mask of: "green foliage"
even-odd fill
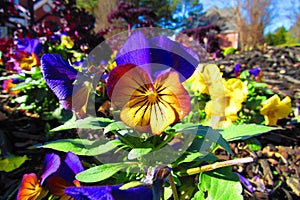
[[[94,9],[98,6],[98,0],[76,0],[76,6],[79,8],[81,8],[85,10],[89,13],[92,14],[94,13]]]
[[[279,128],[273,127],[260,125],[254,124],[241,124],[237,125],[232,125],[228,127],[221,131],[222,136],[228,141],[241,140],[245,140],[250,138],[261,134],[272,130],[278,129]]]
[[[229,55],[232,55],[236,53],[237,51],[237,49],[232,47],[227,48],[223,49],[223,56],[227,57],[225,56]]]
[[[27,156],[27,155],[22,156],[10,155],[10,157],[6,158],[2,158],[0,161],[0,171],[9,172],[10,172],[18,168],[27,160],[29,160]]]
[[[192,199],[194,200],[215,199],[230,200],[232,199],[236,200],[243,199],[242,192],[242,186],[237,175],[236,174],[232,172],[230,168],[222,168],[209,172],[201,173],[199,179],[199,181],[198,186],[199,190]]]
[[[297,38],[292,36],[291,32],[286,30],[284,27],[279,27],[281,28],[277,29],[275,33],[268,33],[265,37],[265,42],[269,45],[274,45],[272,46],[281,45],[286,45],[290,44],[297,43]]]
[[[129,166],[127,165],[129,164],[119,163],[111,163],[107,164],[103,164],[95,167],[93,167],[80,173],[76,175],[76,179],[82,182],[90,183],[97,182],[104,180],[111,177],[112,176],[119,171]]]

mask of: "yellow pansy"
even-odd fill
[[[263,102],[262,103],[262,107],[260,110],[261,114],[264,115],[265,121],[266,121],[265,124],[268,125],[273,126],[277,125],[278,118],[279,119],[281,119],[286,117],[292,112],[291,101],[290,97],[286,97],[281,101],[278,95],[276,94],[270,98]]]
[[[247,84],[239,79],[233,78],[228,80],[222,79],[222,74],[218,66],[214,64],[209,64],[207,65],[199,65],[197,69],[191,78],[187,80],[190,84],[191,90],[196,93],[205,93],[210,95],[211,99],[205,106],[205,112],[208,118],[211,118],[212,126],[216,128],[227,126],[238,119],[237,113],[241,110],[242,104],[247,98],[248,91],[247,88]]]

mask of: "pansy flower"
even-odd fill
[[[149,132],[155,135],[159,135],[171,124],[183,119],[189,112],[191,107],[190,98],[187,92],[181,83],[192,75],[199,61],[196,55],[189,49],[178,43],[171,40],[164,36],[160,36],[148,39],[140,32],[135,32],[129,37],[116,55],[116,61],[117,67],[111,70],[107,82],[107,92],[114,106],[121,109],[120,116],[121,120],[130,127],[142,132]]]
[[[81,83],[75,84],[75,80],[81,75],[78,71],[71,66],[67,61],[63,60],[61,56],[57,54],[44,54],[41,59],[41,69],[46,83],[58,98],[63,108],[74,111],[76,115],[80,118],[84,117],[86,114],[86,110],[89,98],[89,94],[92,89],[91,81],[87,79],[86,80],[82,79]],[[80,76],[84,78],[84,76]]]
[[[250,70],[249,69],[249,73],[255,77],[257,81],[261,81],[262,79],[263,73],[261,69],[257,67],[254,68]]]
[[[30,38],[25,38],[22,40],[18,40],[16,45],[18,50],[23,51],[24,51],[30,55],[33,53],[36,55],[38,55],[42,52],[43,48],[43,47],[38,38],[28,39]]]
[[[15,91],[11,89],[17,85],[18,84],[12,83],[14,82],[10,79],[6,80],[4,80],[2,86],[3,92],[8,93],[14,95],[16,95],[21,91],[17,90]]]
[[[279,96],[276,94],[274,95],[265,101],[261,104],[262,106],[260,110],[260,112],[263,116],[264,115],[265,120],[265,124],[271,126],[276,126],[277,124],[278,119],[281,119],[287,117],[292,111],[291,101],[290,97],[286,97],[282,100],[280,100]]]
[[[220,124],[220,126],[226,127],[227,126],[238,119],[238,113],[241,109],[242,107],[242,103],[247,99],[248,91],[246,83],[242,82],[240,79],[234,78],[232,78],[228,80],[223,79],[224,90],[225,94],[223,97],[225,101],[217,101],[213,102],[214,98],[207,103],[205,107],[205,113],[206,113],[208,117],[214,116],[213,113],[218,112],[215,110],[219,110],[220,114],[217,116],[222,116],[222,111],[225,115],[225,121]]]
[[[38,178],[36,174],[33,173],[24,175],[17,195],[17,200],[41,199],[47,195],[48,191],[43,186],[44,181],[52,174],[56,171],[57,171],[60,165],[60,159],[58,155],[54,154],[47,154],[45,159],[43,172],[42,173],[40,177]]]
[[[241,71],[240,73],[241,69],[241,64],[239,63],[237,63],[234,68],[234,73],[237,78],[239,78]]]
[[[75,179],[75,175],[83,170],[82,164],[79,159],[74,153],[68,152],[65,159],[63,163],[61,163],[60,157],[54,153],[50,154],[47,154],[45,159],[44,166],[42,171],[41,176],[37,177],[37,175],[33,173],[24,175],[18,192],[17,199],[19,200],[28,199],[41,199],[47,195],[48,190],[53,194],[60,197],[60,199],[71,199],[71,197],[65,194],[64,189],[69,186],[80,186],[79,182]]]
[[[19,65],[18,66],[16,69],[16,71],[27,70],[25,71],[30,71],[32,67],[37,66],[41,65],[40,64],[39,58],[37,57],[35,53],[28,54],[27,52],[23,51],[17,51],[15,55],[17,61]]]

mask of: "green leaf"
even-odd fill
[[[124,130],[129,129],[129,127],[125,125],[122,121],[115,121],[117,122],[113,122],[108,125],[104,128],[104,134],[105,134],[111,131],[120,130]]]
[[[139,158],[144,155],[149,154],[147,153],[151,152],[152,148],[135,148],[131,150],[128,154],[128,159],[130,160],[134,159]]]
[[[10,172],[18,168],[27,160],[29,160],[27,156],[28,155],[20,156],[11,155],[11,157],[0,160],[0,171]]]
[[[243,196],[241,195],[242,191],[242,186],[237,175],[232,172],[231,173],[231,168],[224,168],[213,171],[214,172],[209,172],[201,173],[199,178],[199,182],[198,186],[199,190],[195,195],[193,199],[195,200],[214,199],[230,200],[232,199],[236,200],[243,199]]]
[[[83,119],[77,120],[76,121],[76,128],[85,129],[91,129],[96,130],[103,129],[108,125],[113,122],[115,121],[108,118],[104,118],[100,117],[96,118],[92,117],[88,117]]]
[[[50,132],[63,131],[61,130],[78,129],[76,128],[85,129],[89,129],[96,130],[103,129],[109,124],[114,121],[112,120],[107,118],[103,118],[99,117],[100,118],[88,117],[83,119],[77,120],[76,121],[74,116],[73,118],[69,120],[62,125],[50,130]]]
[[[92,145],[93,143],[94,142],[86,139],[74,138],[76,139],[64,139],[48,142],[44,144],[36,144],[35,147],[38,148],[47,148],[56,150],[64,152],[73,152],[74,154],[81,155],[90,156],[92,155],[86,145]]]
[[[0,81],[11,79],[16,79],[25,80],[25,77],[18,74],[14,74],[12,75],[0,77]]]
[[[109,141],[103,144],[99,145],[95,146],[97,147],[90,148],[90,155],[98,155],[106,153],[114,149],[118,146],[124,144],[121,141],[117,140],[112,140],[110,141]]]
[[[80,173],[76,175],[76,179],[82,182],[90,183],[97,182],[104,180],[112,176],[119,171],[124,168],[128,167],[128,165],[123,163],[111,163],[109,164],[105,164],[94,167],[91,168]]]
[[[179,160],[176,164],[178,165],[185,162],[191,162],[201,157],[203,157],[203,153],[199,152],[201,151],[198,151],[194,152],[188,152],[184,155],[182,156],[184,156],[182,160]]]
[[[245,140],[252,137],[257,136],[269,131],[274,130],[279,128],[275,127],[272,127],[254,124],[242,124],[238,125],[232,125],[226,128],[220,132],[225,140],[229,141],[240,140]]]

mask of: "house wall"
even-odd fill
[[[228,48],[232,47],[234,48],[238,48],[238,38],[239,40],[238,34],[239,36],[238,32],[225,32],[227,33],[222,33],[218,34],[219,44],[221,48]]]

